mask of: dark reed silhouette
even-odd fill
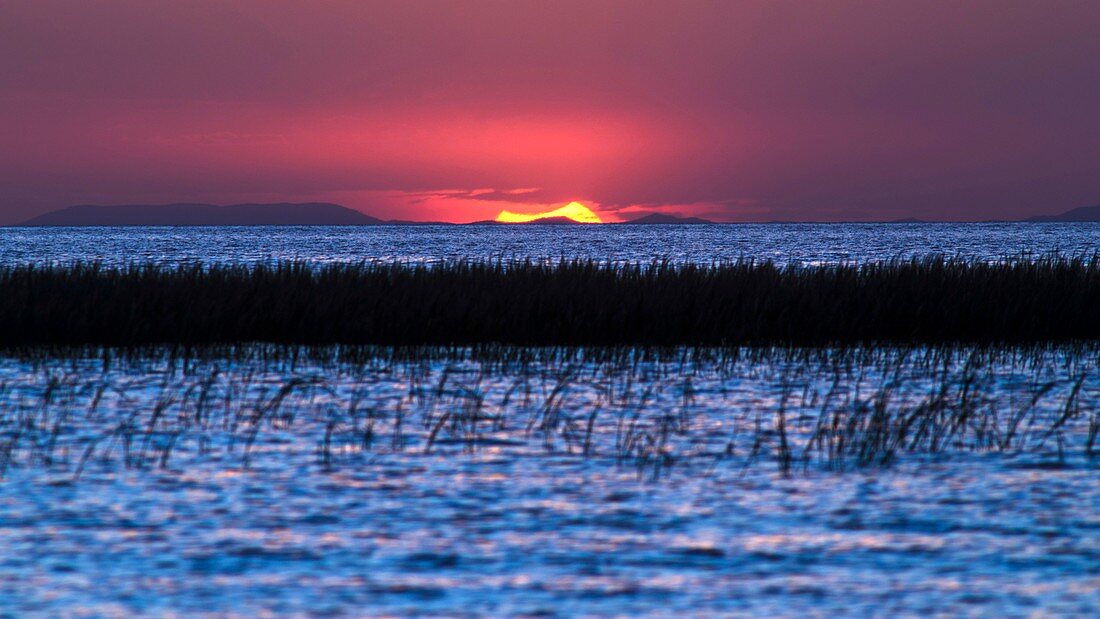
[[[669,262],[625,265],[576,260],[555,263],[459,261],[427,266],[367,263],[317,266],[303,263],[281,263],[255,267],[197,265],[177,267],[138,265],[118,270],[93,264],[0,268],[0,346],[138,346],[154,344],[202,345],[265,342],[281,344],[464,345],[490,344],[587,346],[764,345],[816,346],[861,343],[1053,343],[1100,339],[1100,261],[1095,258],[1052,258],[985,263],[936,257],[858,266],[781,267],[769,262],[745,261],[707,266],[675,265]]]

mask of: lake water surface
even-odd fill
[[[985,224],[753,224],[695,225],[533,225],[527,226],[463,225],[339,227],[175,228],[0,228],[0,264],[89,261],[108,263],[157,262],[255,263],[276,260],[301,260],[322,262],[371,260],[417,262],[473,258],[594,258],[600,260],[649,261],[657,257],[702,264],[745,257],[808,264],[873,261],[936,254],[987,260],[1031,254],[1091,255],[1100,250],[1100,223],[993,223]]]
[[[1088,442],[1100,402],[1096,352],[1005,353],[880,351],[799,354],[746,352],[744,357],[589,360],[566,351],[563,358],[540,359],[532,351],[348,362],[245,359],[167,360],[0,360],[0,466],[0,606],[17,615],[261,615],[687,615],[976,614],[1002,616],[1095,614],[1100,584],[1100,485]],[[892,453],[874,447],[876,427],[896,431],[909,418],[922,419]]]
[[[257,347],[184,359],[157,352],[126,357],[32,352],[0,359],[0,616],[504,615],[802,616],[867,615],[1097,616],[1100,606],[1100,351],[1087,346],[1039,350],[901,349],[613,352],[539,349],[385,351],[305,351]],[[1051,253],[1090,255],[1100,248],[1097,224],[825,225],[422,227],[213,229],[194,228],[0,229],[0,265],[85,262],[250,263],[289,259],[319,262],[372,260],[420,262],[492,256],[646,261],[660,257],[696,264],[745,257],[812,264],[943,254],[979,259]]]

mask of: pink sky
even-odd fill
[[[332,200],[386,218],[466,221],[492,218],[499,210],[530,211],[579,199],[610,220],[652,209],[732,221],[781,219],[1012,218],[1100,203],[1100,2],[845,2],[439,1],[289,1],[5,0],[0,6],[0,225],[73,203],[215,202]]]

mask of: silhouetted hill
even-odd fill
[[[576,221],[566,217],[547,217],[525,222],[502,222],[494,220],[481,220],[470,222],[463,225],[493,225],[512,226],[517,225],[521,226],[536,225],[592,225]]]
[[[538,219],[528,222],[524,222],[518,225],[587,225],[582,222],[576,221],[567,217],[547,217]]]
[[[386,220],[381,223],[388,225],[415,226],[427,226],[450,225],[457,225],[451,222],[433,221],[405,220]]]
[[[708,224],[715,223],[705,219],[694,217],[682,217],[659,213],[650,213],[622,223],[637,224]]]
[[[1043,216],[1036,216],[1028,218],[1024,221],[1033,222],[1100,222],[1100,205],[1096,205],[1076,208],[1057,215]]]
[[[28,226],[249,226],[272,225],[375,225],[387,223],[352,209],[330,203],[294,203],[219,205],[178,203],[161,205],[78,205],[54,211],[30,219],[20,224]]]

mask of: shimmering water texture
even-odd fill
[[[14,615],[306,614],[781,615],[877,614],[1095,615],[1100,606],[1100,490],[1096,474],[1100,374],[1095,350],[951,350],[665,351],[663,358],[566,350],[429,351],[368,355],[356,361],[295,357],[283,348],[241,356],[198,359],[1,359],[0,371],[0,607]]]
[[[371,260],[419,263],[445,260],[499,258],[539,258],[554,262],[564,258],[592,258],[602,261],[648,262],[656,258],[700,264],[749,258],[810,265],[878,261],[938,254],[969,259],[986,260],[1030,254],[1092,255],[1100,250],[1100,223],[1011,223],[945,224],[738,224],[716,225],[464,225],[333,227],[253,227],[231,228],[151,227],[97,228],[0,228],[0,265],[102,261],[108,265],[139,263],[175,264],[196,262],[230,264],[299,260],[321,263]]]

